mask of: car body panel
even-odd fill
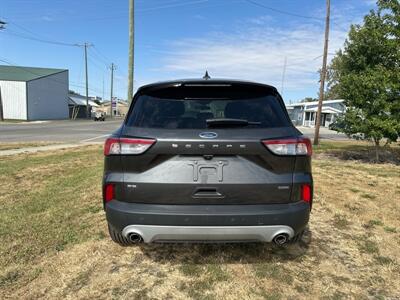
[[[306,155],[276,155],[261,142],[265,140],[302,138],[301,134],[291,123],[282,100],[275,88],[267,85],[241,81],[219,80],[180,80],[148,85],[139,89],[135,96],[123,125],[112,136],[116,138],[139,139],[151,139],[155,141],[144,153],[137,155],[113,155],[105,156],[103,184],[115,184],[115,200],[104,204],[109,225],[120,233],[127,226],[133,225],[178,226],[257,226],[290,226],[295,234],[299,233],[307,224],[312,203],[301,202],[301,188],[303,184],[313,185],[311,170],[311,157]],[[266,128],[246,127],[224,128],[156,128],[135,126],[129,118],[132,114],[138,98],[145,94],[168,99],[176,95],[181,100],[192,99],[196,93],[210,97],[201,91],[204,86],[220,97],[224,95],[219,88],[230,90],[229,95],[239,100],[253,91],[259,97],[263,92],[274,96],[282,110],[285,126]]]

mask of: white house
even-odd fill
[[[311,102],[303,102],[292,104],[287,104],[286,107],[293,124],[297,126],[301,126],[314,127],[315,125],[318,106],[318,101]],[[345,112],[346,108],[344,104],[344,100],[339,99],[337,100],[327,100],[323,101],[322,109],[321,114],[321,126],[327,127],[334,122],[337,116]]]
[[[12,66],[0,65],[0,93],[3,115],[3,119],[27,120],[68,119],[68,70]]]

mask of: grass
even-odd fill
[[[37,147],[50,145],[57,144],[54,142],[29,142],[25,143],[0,143],[0,151],[7,150],[21,149],[22,148]]]
[[[364,236],[359,239],[358,247],[360,251],[365,253],[372,254],[379,254],[379,246],[377,242],[370,240],[365,236]]]
[[[384,230],[387,232],[392,233],[396,233],[397,231],[395,227],[385,226],[384,225]]]
[[[0,157],[0,180],[2,184],[0,201],[0,298],[42,298],[157,299],[161,298],[194,299],[289,299],[395,298],[400,295],[400,247],[399,218],[400,166],[393,164],[369,164],[361,161],[327,157],[318,149],[312,164],[315,183],[315,198],[309,229],[299,244],[280,248],[266,244],[248,244],[146,245],[131,247],[119,247],[109,239],[101,201],[102,154],[100,146],[88,146],[82,148]],[[324,145],[324,152],[330,152],[329,147]],[[374,195],[373,199],[364,195]]]
[[[368,223],[364,224],[364,228],[371,229],[376,227],[377,226],[383,226],[383,222],[380,220],[376,220],[372,219],[374,220],[369,220]]]
[[[375,146],[370,142],[362,141],[347,140],[343,141],[323,141],[317,146],[313,146],[313,151],[316,156],[321,155],[326,156],[333,157],[345,160],[353,160],[367,162],[375,162]],[[388,145],[380,147],[380,162],[386,162],[395,164],[400,165],[400,145],[395,143]]]
[[[339,214],[335,214],[333,220],[333,224],[336,228],[341,230],[348,229],[350,223],[345,216]]]

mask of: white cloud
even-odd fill
[[[377,0],[363,0],[364,3],[368,6],[376,6]]]
[[[207,68],[212,77],[236,78],[252,80],[268,83],[277,87],[281,87],[282,74],[285,55],[287,59],[287,67],[285,79],[285,89],[294,91],[307,88],[314,88],[318,86],[318,70],[321,66],[322,58],[317,58],[322,54],[324,25],[300,25],[296,27],[291,26],[287,28],[266,26],[267,19],[259,18],[255,21],[249,21],[245,28],[232,33],[217,32],[211,33],[204,37],[178,40],[172,43],[170,53],[166,54],[163,66],[160,70],[173,73],[178,77],[200,77]],[[334,29],[331,33],[329,52],[334,52],[342,46],[346,36],[346,31]]]
[[[42,16],[41,19],[43,21],[50,22],[54,21],[54,18],[52,16],[46,15],[44,16]]]

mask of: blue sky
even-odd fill
[[[259,81],[274,85],[281,91],[284,60],[286,56],[287,66],[283,88],[284,101],[297,101],[307,96],[316,97],[319,84],[318,70],[322,61],[325,4],[324,0],[177,0],[136,0],[135,32],[135,88],[154,81],[182,78],[200,78],[207,68],[212,77],[235,78]],[[110,73],[107,67],[113,61],[117,66],[114,94],[126,99],[128,36],[128,0],[1,0],[0,18],[8,22],[6,29],[0,32],[0,59],[11,64],[26,66],[63,68],[69,69],[71,89],[83,92],[84,82],[83,48],[40,42],[36,40],[73,44],[89,42],[95,46],[89,49],[89,70],[90,94],[103,96],[103,81],[105,98],[109,98]],[[332,20],[329,53],[333,53],[343,45],[350,23],[361,23],[363,16],[375,7],[374,0],[332,0]],[[306,17],[306,18],[280,13],[279,10]]]

